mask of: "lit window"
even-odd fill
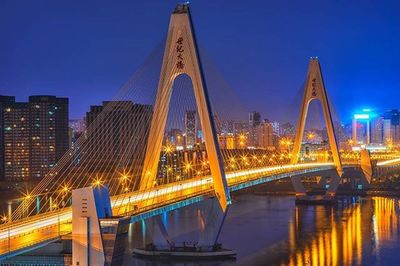
[[[6,127],[5,129],[6,131],[10,131],[11,129],[11,127]]]
[[[6,112],[11,112],[11,108],[6,108]]]

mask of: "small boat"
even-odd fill
[[[137,248],[133,249],[133,254],[137,256],[145,257],[170,258],[183,258],[188,259],[192,258],[199,259],[231,259],[236,257],[236,251],[222,248],[222,245],[215,245],[212,249],[208,250],[202,250],[195,246],[174,246],[169,249],[157,249],[153,244],[149,244],[144,248]]]

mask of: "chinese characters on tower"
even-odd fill
[[[315,96],[313,97],[317,96],[316,87],[316,78],[312,79],[312,96]]]
[[[177,60],[176,67],[179,69],[183,69],[185,65],[183,62],[183,51],[184,53],[183,44],[183,38],[181,37],[179,37],[176,43],[177,44],[176,46]]]

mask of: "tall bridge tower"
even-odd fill
[[[230,203],[230,197],[217,138],[216,129],[214,122],[200,58],[195,34],[188,4],[181,4],[176,7],[171,16],[161,71],[151,125],[145,157],[143,170],[140,185],[140,190],[144,190],[152,188],[155,183],[160,154],[162,146],[163,134],[166,124],[169,107],[172,91],[173,82],[179,75],[186,74],[191,78],[200,121],[205,140],[205,144],[210,164],[210,168],[213,179],[215,192],[222,209],[225,211]]]
[[[292,155],[292,164],[297,164],[299,160],[300,152],[305,126],[308,111],[310,103],[315,99],[321,103],[330,146],[333,158],[333,160],[339,178],[343,175],[343,170],[335,134],[328,98],[319,62],[317,58],[311,58],[309,64],[302,103],[296,128],[296,132]],[[339,181],[336,177],[334,186],[331,186],[328,192],[330,194],[335,194]],[[305,190],[300,188],[300,183],[294,182],[295,190]]]

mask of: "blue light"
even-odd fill
[[[354,114],[354,119],[370,119],[370,118],[369,114]]]

